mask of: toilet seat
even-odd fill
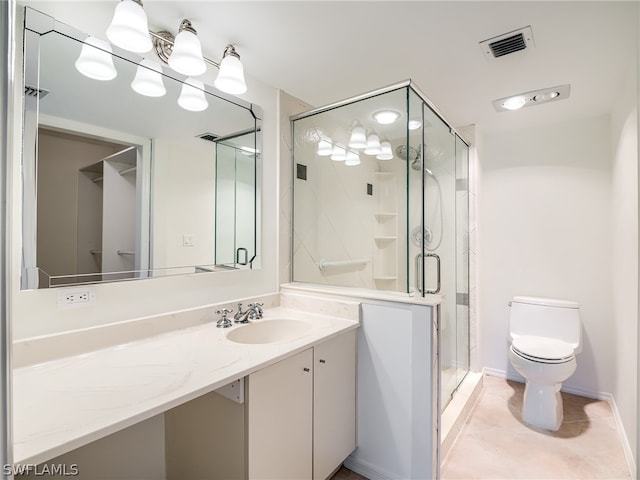
[[[520,336],[514,339],[511,346],[514,353],[528,360],[535,362],[549,364],[556,364],[569,362],[575,358],[575,352],[573,347],[568,343],[558,339],[546,337],[532,336]]]

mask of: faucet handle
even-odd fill
[[[231,309],[223,308],[221,309],[216,311],[216,314],[221,315],[221,317],[217,322],[217,327],[220,328],[227,328],[232,326],[231,320],[227,318],[228,314],[233,312],[233,310]]]

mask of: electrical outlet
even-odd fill
[[[96,298],[95,287],[84,287],[86,288],[64,289],[59,290],[58,295],[58,307],[65,308],[94,305],[96,302]]]
[[[183,247],[191,247],[195,246],[195,239],[193,234],[183,234]]]

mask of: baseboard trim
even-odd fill
[[[632,478],[636,478],[637,468],[633,452],[616,403],[613,395],[607,392],[597,392],[579,387],[564,384],[561,391],[564,392],[595,399],[607,401],[611,407],[617,432],[621,443],[627,464]],[[525,383],[525,379],[519,375],[510,375],[506,371],[485,367],[482,372],[487,375],[521,383]]]
[[[633,452],[626,433],[615,399],[612,394],[607,394],[608,398],[606,398],[610,405],[613,413],[614,419],[617,429],[618,435],[620,439],[629,470],[631,474],[631,478],[637,478],[637,468]]]
[[[350,470],[370,480],[394,480],[395,476],[388,472],[381,472],[379,468],[365,461],[357,459],[350,455],[343,463],[344,466]]]

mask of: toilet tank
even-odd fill
[[[581,353],[581,325],[578,302],[556,299],[533,297],[517,296],[511,301],[510,322],[510,340],[519,336],[526,335],[548,337],[560,339],[572,345],[576,353]]]

